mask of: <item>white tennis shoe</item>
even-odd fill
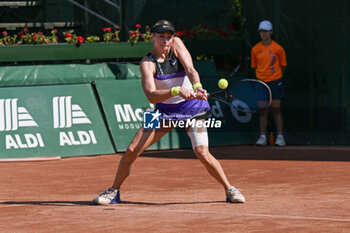
[[[282,146],[280,147],[285,146],[286,146],[285,140],[283,136],[284,135],[278,135],[276,139],[274,144],[277,146]]]
[[[267,138],[262,136],[260,136],[256,142],[255,145],[262,146],[266,146],[267,144]]]
[[[92,200],[92,201],[94,204],[103,205],[114,204],[119,203],[121,202],[120,197],[120,191],[117,189],[115,189],[111,187],[110,188],[101,194],[97,197]]]
[[[245,198],[238,189],[237,189],[233,187],[230,187],[232,188],[226,190],[226,202],[237,203],[245,203]]]

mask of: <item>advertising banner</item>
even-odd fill
[[[90,84],[78,84],[74,85],[33,86],[21,87],[6,87],[0,88],[0,158],[16,158],[50,156],[71,156],[105,154],[114,153],[114,149],[97,103],[94,94],[93,90]]]
[[[141,80],[112,80],[96,81],[96,86],[107,120],[117,151],[125,151],[139,128],[144,124],[143,114],[146,110],[148,112],[154,110],[154,105],[149,103],[141,87]],[[253,143],[256,138],[258,130],[258,115],[249,113],[242,113],[230,108],[230,107],[217,101],[210,101],[212,112],[210,118],[212,118],[212,122],[222,121],[221,127],[217,128],[213,127],[208,129],[209,133],[209,142],[211,146],[220,145],[247,144]],[[190,140],[187,135],[184,128],[178,127],[148,149],[164,149],[187,148],[191,148]],[[217,79],[202,79],[204,87],[211,91],[217,90]]]
[[[125,151],[136,133],[141,127],[143,123],[143,111],[151,111],[154,109],[154,105],[149,103],[141,87],[141,80],[106,80],[104,81],[97,81],[95,82],[97,90],[101,100],[102,106],[106,116],[107,120],[117,151]],[[190,147],[190,142],[184,130],[173,130],[166,135],[158,142],[149,148],[149,150],[156,149],[170,149]]]

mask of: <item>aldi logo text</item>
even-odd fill
[[[18,106],[18,98],[14,98],[12,99],[0,99],[0,131],[16,131],[23,127],[38,127],[38,124],[34,120],[25,107]],[[18,134],[20,133],[12,134],[9,133],[5,135],[5,145],[6,149],[22,149],[29,148],[44,147],[44,143],[42,137],[40,133],[30,133]]]
[[[91,122],[87,117],[85,113],[82,110],[80,106],[71,102],[72,96],[63,96],[59,97],[54,97],[53,100],[53,116],[54,128],[68,128],[72,127],[73,124],[91,124]]]
[[[6,135],[5,138],[6,149],[12,149],[10,148],[16,149],[35,148],[39,146],[40,147],[44,147],[44,143],[42,137],[40,133],[35,133],[37,134],[25,134],[22,136],[18,134],[12,135]]]
[[[37,123],[33,120],[32,116],[28,113],[27,109],[23,107],[18,107],[18,99],[16,98],[14,99],[0,99],[0,131],[16,131],[18,128],[23,127],[38,127]]]
[[[53,111],[53,124],[54,128],[70,128],[77,124],[92,124],[88,117],[78,104],[72,104],[72,96],[60,96],[58,97],[54,97],[52,101]],[[85,131],[80,130],[75,132],[74,131],[62,132],[64,131],[59,132],[59,146],[74,146],[79,145],[98,144],[93,130]]]

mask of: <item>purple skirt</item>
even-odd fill
[[[159,110],[161,114],[161,118],[167,120],[184,120],[188,119],[202,115],[204,115],[210,110],[210,106],[207,100],[202,100],[193,99],[189,100],[186,100],[182,102],[175,104],[171,104],[157,103],[156,106],[156,110]]]

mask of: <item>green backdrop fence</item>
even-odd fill
[[[111,141],[92,88],[90,84],[78,84],[74,85],[31,86],[23,87],[0,87],[0,158],[38,157],[39,156],[66,156],[89,155],[104,154],[115,153]]]
[[[153,107],[146,98],[141,87],[140,73],[137,65],[129,64],[107,63],[92,65],[53,65],[31,66],[1,67],[0,72],[2,78],[0,96],[0,158],[9,158],[47,156],[70,156],[104,154],[125,151],[132,138],[142,123],[142,112]],[[256,136],[257,122],[257,115],[239,113],[216,101],[212,101],[212,118],[222,121],[222,129],[209,129],[209,145],[252,144]],[[175,129],[163,138],[149,149],[162,149],[191,148],[190,141],[184,129]],[[217,90],[217,72],[213,61],[195,61],[195,66],[202,77],[203,85],[210,91]]]

